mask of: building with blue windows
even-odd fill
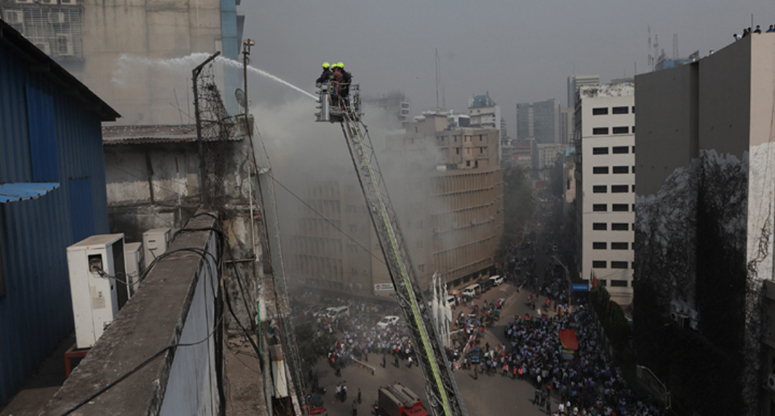
[[[66,251],[68,246],[89,236],[109,232],[101,127],[101,122],[117,120],[119,114],[40,49],[3,21],[0,21],[0,405],[4,404],[43,361],[74,328]]]

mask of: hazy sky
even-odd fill
[[[682,58],[698,49],[703,57],[712,49],[719,50],[734,40],[732,35],[750,25],[752,13],[755,23],[766,27],[775,22],[775,2],[759,0],[640,0],[591,0],[583,1],[551,0],[529,1],[507,0],[450,1],[428,0],[322,0],[259,1],[243,0],[239,10],[247,15],[244,35],[257,41],[252,53],[253,65],[310,91],[314,90],[314,79],[319,76],[321,63],[343,61],[365,94],[377,95],[397,90],[404,92],[411,101],[413,115],[436,105],[435,78],[435,47],[439,53],[447,107],[465,112],[469,95],[487,92],[500,106],[511,136],[515,136],[516,103],[538,101],[555,98],[567,106],[566,79],[571,74],[599,74],[605,83],[613,78],[632,77],[637,63],[638,74],[647,71],[648,25],[669,57],[673,51],[673,33],[678,35],[678,52]],[[275,101],[301,94],[268,81],[252,79],[251,101]]]

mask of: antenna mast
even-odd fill
[[[679,59],[678,50],[678,36],[677,34],[673,34],[673,59],[675,60]]]
[[[440,76],[440,69],[439,65],[440,61],[437,47],[435,50],[435,64],[436,74],[435,72],[436,80],[436,107],[437,111],[440,107],[439,106],[439,98]]]

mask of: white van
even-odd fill
[[[482,292],[479,284],[472,284],[467,287],[461,292],[462,296],[470,298],[472,298],[476,295]]]
[[[499,275],[495,275],[488,278],[490,279],[488,280],[492,281],[494,286],[498,286],[505,282],[505,278]]]
[[[349,311],[349,307],[345,306],[340,306],[342,307],[334,307],[328,308],[327,316],[331,319],[338,319],[350,315]]]

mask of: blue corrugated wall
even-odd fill
[[[43,74],[30,72],[26,64],[5,46],[0,45],[0,182],[29,182],[47,180],[61,183],[61,187],[35,200],[0,204],[0,240],[7,292],[0,299],[0,404],[4,404],[42,362],[74,328],[65,248],[90,233],[109,233],[100,119],[96,114],[86,111],[82,103],[65,93]]]

